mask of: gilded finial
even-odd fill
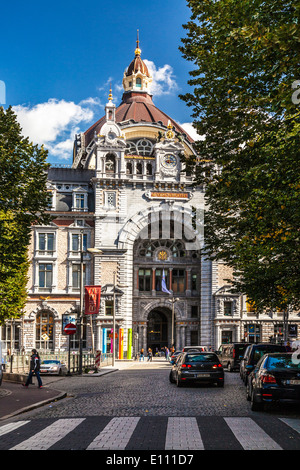
[[[135,55],[138,56],[136,55],[141,55],[141,49],[139,47],[139,30],[137,30],[137,38],[136,42],[137,46],[135,50]]]
[[[113,97],[112,96],[112,89],[110,84],[110,91],[108,99],[110,101],[112,101]]]

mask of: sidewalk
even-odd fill
[[[22,382],[14,382],[7,380],[3,380],[0,389],[0,421],[4,420],[33,409],[67,397],[67,393],[47,387],[47,384],[60,380],[60,378],[55,376],[42,376],[43,386],[40,390],[38,387],[36,377],[33,377],[33,384],[28,386],[27,388],[22,386]],[[118,368],[114,368],[104,368],[97,373],[93,374],[93,376],[100,376],[118,370]],[[91,374],[83,374],[89,376]]]

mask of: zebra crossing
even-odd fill
[[[286,418],[280,418],[269,416],[258,415],[254,417],[227,417],[209,416],[187,417],[160,417],[154,416],[130,417],[120,417],[98,416],[75,418],[54,418],[26,420],[21,420],[0,426],[0,450],[104,450],[125,451],[129,450],[142,451],[180,451],[185,452],[207,450],[300,450],[300,419]]]

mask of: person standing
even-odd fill
[[[148,350],[148,355],[147,353],[148,357],[148,362],[151,361],[152,361],[152,350],[150,347]]]
[[[139,361],[143,360],[144,362],[144,350],[143,347],[140,351],[140,356]]]
[[[37,378],[38,382],[38,387],[42,389],[42,381],[40,375],[40,358],[38,353],[36,349],[33,349],[32,352],[30,363],[30,370],[25,384],[21,384],[26,387],[31,383],[32,376],[35,374]]]

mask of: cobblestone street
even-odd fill
[[[170,365],[163,358],[154,358],[152,362],[126,362],[122,363],[118,361],[115,366],[121,370],[99,377],[94,375],[78,377],[68,377],[61,379],[47,378],[51,383],[47,386],[68,392],[68,398],[34,412],[34,417],[117,416],[228,416],[249,416],[254,415],[246,398],[245,387],[238,373],[225,372],[225,385],[223,389],[207,385],[190,385],[186,387],[179,388],[169,382]],[[300,417],[299,409],[285,406],[284,413],[290,416]],[[278,409],[272,409],[269,413],[278,415],[282,412],[282,408]]]

